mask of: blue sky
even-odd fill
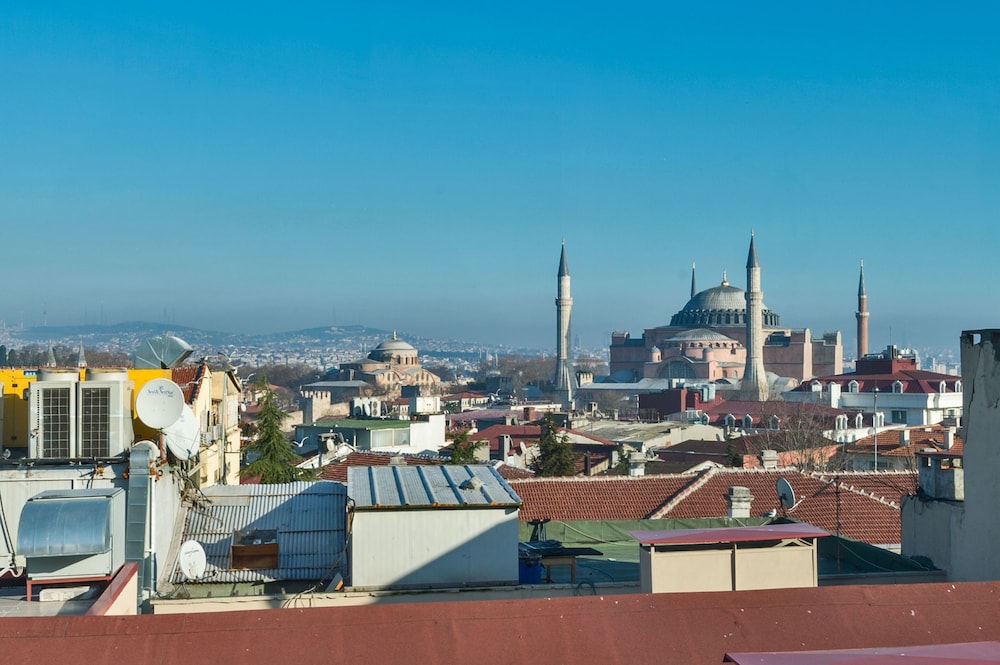
[[[853,353],[858,261],[865,259],[873,342],[955,347],[960,329],[996,326],[995,254],[1000,246],[1000,49],[997,5],[968,3],[959,11],[937,3],[606,3],[400,4],[376,3],[173,3],[161,8],[109,3],[6,3],[0,11],[0,214],[8,263],[0,308],[6,323],[55,324],[140,319],[252,333],[355,322],[418,334],[554,347],[558,244],[565,238],[573,280],[574,332],[587,348],[606,344],[611,332],[663,325],[687,300],[692,260],[703,289],[722,279],[743,287],[748,234],[756,231],[766,302],[788,326],[843,330],[847,354]]]

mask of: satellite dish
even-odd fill
[[[185,404],[178,419],[173,423],[162,430],[167,448],[180,460],[187,460],[196,455],[200,447],[200,429],[197,419],[190,406]]]
[[[135,368],[171,369],[179,365],[193,353],[192,347],[176,336],[163,335],[147,339],[141,343],[135,354]]]
[[[793,508],[795,504],[795,496],[791,484],[784,478],[778,478],[776,482],[776,491],[780,502],[783,508],[786,510]]]
[[[152,379],[143,385],[136,397],[136,414],[145,425],[154,429],[160,430],[173,424],[180,418],[185,405],[182,390],[177,384],[167,379]]]
[[[192,540],[188,540],[181,545],[178,551],[178,567],[187,580],[195,580],[200,578],[204,575],[207,564],[207,559],[206,554],[202,546],[196,541]]]

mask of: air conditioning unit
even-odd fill
[[[106,458],[120,455],[131,442],[133,437],[131,411],[132,385],[125,370],[87,370],[86,381],[80,381],[78,370],[50,370],[39,370],[38,380],[31,385],[29,400],[29,455],[34,458]]]

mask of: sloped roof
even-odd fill
[[[552,519],[565,521],[576,520],[627,520],[647,518],[664,503],[692,481],[694,476],[647,476],[637,477],[608,476],[590,477],[543,478],[528,480],[512,480],[511,485],[522,499],[523,503],[519,516],[522,521]]]
[[[187,511],[182,540],[196,540],[205,549],[207,561],[206,580],[213,583],[228,583],[285,580],[319,580],[330,571],[344,547],[346,534],[346,488],[340,483],[318,481],[263,485],[259,484],[216,486],[205,487],[201,492],[208,501],[194,506]],[[277,530],[279,557],[277,569],[238,570],[231,568],[231,549],[235,532],[250,529]],[[172,576],[172,582],[179,583],[185,580],[177,569]]]
[[[779,477],[789,481],[799,500],[786,516],[843,536],[877,545],[900,544],[900,502],[902,496],[916,490],[916,476],[910,472],[854,472],[842,474],[839,493],[833,475],[810,474],[791,468],[773,470],[722,468],[714,467],[695,474],[628,477],[619,476],[556,478],[511,481],[511,485],[522,499],[521,520],[551,519],[564,521],[581,520],[622,520],[656,518],[707,518],[728,516],[728,504],[725,497],[730,486],[747,486],[754,498],[750,514],[759,517],[773,511],[779,515],[784,513],[774,486]]]
[[[348,494],[353,501],[356,510],[369,510],[431,508],[488,508],[520,506],[521,499],[491,466],[483,465],[409,466],[354,467],[348,468]]]
[[[320,470],[319,477],[324,480],[328,480],[346,483],[348,479],[348,469],[352,467],[375,466],[387,466],[393,457],[399,456],[394,453],[384,453],[365,451],[355,451],[350,453],[345,457],[325,465]],[[443,464],[449,462],[448,458],[435,456],[413,455],[401,455],[408,466]]]
[[[176,367],[171,370],[171,380],[181,388],[187,404],[194,404],[200,390],[206,366],[203,364],[187,364]]]
[[[799,419],[810,419],[821,429],[833,429],[837,415],[855,416],[857,411],[833,408],[808,402],[724,400],[702,406],[703,412],[709,415],[710,424],[724,427],[726,416],[731,414],[736,418],[738,427],[744,415],[750,415],[755,427],[767,427],[770,416],[777,416],[780,422],[779,427],[784,427],[784,421]]]
[[[882,393],[892,393],[893,384],[898,380],[902,385],[902,394],[935,394],[940,392],[940,384],[944,381],[947,392],[955,392],[957,382],[961,381],[962,377],[916,369],[896,369],[895,371],[882,373],[850,373],[818,377],[812,381],[806,381],[792,390],[796,392],[810,392],[814,381],[824,385],[831,383],[839,383],[845,392],[852,380],[858,382],[858,393],[871,393],[876,386]]]

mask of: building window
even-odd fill
[[[752,428],[753,424],[752,417],[748,414],[743,417],[742,421],[742,425],[744,429],[748,430]]]
[[[939,393],[946,393],[947,391],[947,385],[945,381],[941,381],[939,384]]]
[[[848,420],[846,415],[841,414],[836,417],[835,422],[836,422],[835,426],[837,430],[846,430],[847,428]]]
[[[963,392],[962,383],[961,379],[955,382],[955,389],[954,387],[955,392],[959,393]]]
[[[859,383],[855,380],[851,380],[848,385],[848,393],[859,393]]]
[[[898,394],[903,392],[903,386],[902,382],[897,380],[898,381],[893,382],[892,387],[892,392]]]
[[[811,391],[815,393],[819,393],[822,392],[822,384],[818,381],[814,380],[811,384]]]
[[[108,457],[110,453],[110,388],[104,387],[83,387],[81,391],[81,397],[80,446],[79,453],[81,457]]]
[[[735,416],[729,413],[725,418],[725,427],[730,429],[735,428],[736,422]]]
[[[71,388],[47,388],[42,394],[42,418],[43,432],[42,457],[66,458],[70,456],[71,434],[70,400],[71,394]]]
[[[906,410],[892,410],[891,412],[892,424],[907,424],[907,414]]]
[[[863,428],[864,419],[863,418],[863,414],[860,413],[855,416],[855,429],[859,429]]]
[[[778,430],[780,427],[780,419],[775,415],[769,419],[768,426],[769,430]]]

